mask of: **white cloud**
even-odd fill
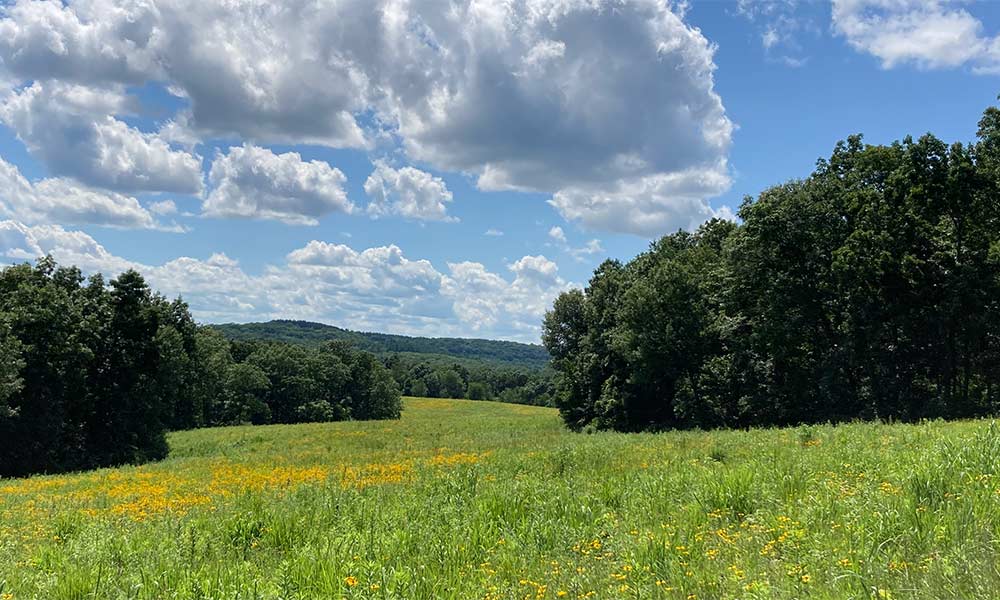
[[[491,228],[486,230],[484,234],[485,236],[494,237],[502,237],[504,234],[504,232],[497,229]]]
[[[19,0],[0,9],[0,14],[7,18],[0,20],[0,66],[23,79],[58,79],[86,84],[119,82],[140,83],[158,72],[156,57],[151,48],[158,34],[156,27],[158,16],[152,2],[110,2],[98,0],[75,3],[70,7],[57,0]]]
[[[153,287],[169,296],[182,295],[199,320],[214,322],[289,318],[317,320],[355,329],[429,335],[467,335],[471,332],[509,339],[538,342],[543,313],[557,294],[571,286],[558,275],[557,265],[543,256],[525,256],[509,266],[512,278],[503,277],[474,262],[448,264],[448,274],[438,272],[428,260],[408,259],[397,246],[374,247],[359,251],[348,246],[314,241],[288,255],[284,264],[271,266],[258,275],[246,273],[237,261],[221,253],[202,259],[180,257],[159,265],[145,265],[114,256],[88,234],[55,226],[27,226],[15,221],[0,221],[0,255],[9,262],[29,260],[51,253],[61,264],[75,264],[87,273],[101,272],[110,278],[131,267],[141,272]]]
[[[63,178],[44,179],[35,183],[29,182],[16,167],[0,158],[0,215],[30,223],[54,222],[75,225],[91,224],[125,228],[170,229],[157,223],[150,212],[143,208],[135,198],[119,194],[88,189]]]
[[[405,148],[411,156],[441,168],[476,173],[480,187],[489,190],[515,189],[546,192],[577,191],[564,199],[576,203],[575,210],[563,212],[602,229],[607,216],[591,213],[588,195],[609,197],[607,192],[643,178],[699,169],[727,177],[726,157],[733,127],[713,86],[713,48],[699,31],[687,25],[662,2],[641,0],[616,3],[613,9],[600,3],[584,1],[549,2],[524,0],[506,3],[469,2],[435,14],[409,15],[394,31],[403,50],[428,74],[416,99],[409,93],[412,88],[391,88],[390,104]],[[662,195],[660,210],[681,210],[688,205]],[[623,213],[635,211],[628,202],[619,207]],[[416,39],[405,31],[423,32]],[[625,222],[642,218],[634,213]]]
[[[578,260],[582,260],[584,257],[601,254],[605,252],[605,250],[598,239],[591,239],[581,247],[577,248],[572,248],[568,251]]]
[[[0,117],[25,144],[33,156],[44,162],[55,175],[72,177],[85,184],[118,191],[134,192],[141,191],[188,193],[199,193],[202,187],[200,159],[186,152],[172,149],[169,144],[154,134],[142,132],[111,116],[129,112],[131,100],[121,92],[65,84],[37,82],[17,93],[9,95],[0,106]]]
[[[398,246],[375,247],[358,252],[345,245],[313,241],[306,246],[289,254],[287,263],[297,272],[306,274],[315,281],[323,283],[331,289],[361,297],[367,297],[371,301],[385,301],[391,299],[402,306],[421,305],[429,294],[434,295],[439,292],[442,284],[442,277],[427,260],[408,260]]]
[[[149,206],[149,211],[155,214],[163,216],[175,214],[178,212],[176,205],[172,200],[164,200],[162,201],[158,201],[152,202]]]
[[[765,49],[769,49],[776,45],[780,41],[780,37],[776,31],[772,28],[768,28],[761,36],[762,40],[762,44]]]
[[[27,226],[18,221],[0,221],[0,255],[12,262],[31,260],[50,254],[63,264],[76,266],[88,273],[104,272],[109,273],[116,273],[141,266],[111,254],[86,233],[79,231],[68,231],[60,226],[50,225]]]
[[[447,204],[452,202],[453,196],[442,179],[412,167],[406,167],[395,169],[382,161],[375,161],[375,169],[365,182],[364,189],[371,200],[367,209],[369,214],[376,218],[387,215],[396,215],[418,220],[454,222],[458,219],[447,215]]]
[[[848,43],[858,51],[868,53],[879,59],[884,69],[909,63],[925,69],[950,68],[968,65],[978,72],[996,72],[1000,67],[1000,37],[983,35],[983,22],[967,10],[968,2],[944,0],[833,0],[832,18],[834,30],[847,39]]]
[[[558,276],[558,266],[544,256],[525,256],[508,267],[515,275],[514,280],[509,282],[499,275],[488,271],[485,266],[477,262],[449,263],[450,276],[444,280],[444,293],[453,299],[453,310],[460,320],[474,331],[481,332],[495,331],[499,327],[511,327],[516,330],[531,332],[534,337],[523,338],[537,343],[540,324],[545,312],[559,293],[573,287]]]
[[[361,45],[367,24],[358,20],[373,13],[363,9],[351,23],[349,7],[332,5],[325,8],[309,1],[224,4],[191,0],[93,0],[71,2],[21,0],[2,11],[7,18],[0,21],[0,64],[24,80],[57,79],[88,84],[164,81],[190,102],[190,126],[203,134],[230,135],[267,142],[320,143],[336,146],[363,147],[367,142],[351,113],[364,108],[366,81],[343,37],[355,35],[355,46]]]
[[[554,226],[549,230],[548,235],[554,241],[554,245],[574,257],[577,261],[582,261],[584,257],[604,252],[604,249],[598,239],[591,239],[581,247],[574,247],[570,245],[563,229],[558,226]]]
[[[553,239],[564,244],[567,242],[567,239],[564,232],[562,228],[558,226],[554,226],[548,231],[548,236]]]
[[[558,192],[550,202],[565,218],[580,221],[585,227],[631,233],[642,233],[652,236],[681,229],[691,230],[712,217],[730,218],[731,212],[726,206],[719,210],[714,210],[704,198],[723,193],[730,185],[729,177],[719,172],[691,170],[686,172],[646,178],[623,183],[613,190],[597,193],[587,189],[569,189]]]
[[[346,178],[341,171],[322,161],[304,161],[298,153],[275,154],[267,149],[245,143],[242,147],[230,147],[228,154],[217,156],[213,162],[209,177],[211,191],[204,203],[203,211],[206,216],[270,219],[298,225],[316,225],[319,218],[331,213],[351,213],[354,209],[343,188]]]
[[[801,67],[809,61],[798,39],[804,34],[821,35],[821,28],[806,11],[816,5],[812,2],[802,2],[798,0],[737,0],[735,14],[744,18],[758,31],[765,57],[770,61],[780,63],[790,67]]]
[[[309,143],[369,149],[375,141],[395,140],[412,159],[442,170],[472,173],[485,190],[517,189],[557,194],[567,206],[564,213],[597,229],[646,221],[635,202],[623,201],[614,220],[591,206],[616,202],[618,191],[651,179],[698,171],[715,178],[728,178],[727,158],[733,127],[713,86],[714,48],[699,30],[685,23],[682,9],[662,0],[511,0],[505,3],[464,0],[443,6],[436,0],[366,0],[215,3],[190,0],[80,0],[66,4],[21,0],[1,13],[0,65],[21,81],[57,80],[104,87],[158,81],[190,105],[165,125],[158,139],[190,146],[199,137],[218,136],[256,142]],[[660,195],[645,204],[656,213],[679,213],[700,206],[687,198]],[[118,124],[94,118],[119,145],[126,145]],[[152,147],[154,141],[132,130],[131,141]],[[109,178],[118,186],[136,183]]]

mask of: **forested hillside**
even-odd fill
[[[378,333],[352,331],[328,325],[305,321],[276,320],[264,323],[226,324],[213,326],[229,338],[235,340],[272,340],[308,344],[318,344],[331,340],[343,340],[351,342],[357,348],[376,353],[412,353],[445,356],[461,359],[483,360],[539,368],[545,366],[549,360],[549,354],[543,346],[506,341],[463,338],[439,338],[415,337]]]
[[[379,356],[404,394],[432,398],[464,398],[546,406],[552,406],[555,390],[555,374],[548,365],[550,357],[544,347],[513,342],[477,339],[412,337],[374,333],[360,333],[322,324],[300,321],[273,321],[266,323],[230,324],[211,326],[236,343],[277,341],[311,347],[337,340],[349,343]]]
[[[752,426],[863,419],[952,418],[996,414],[1000,398],[1000,109],[989,108],[981,121],[976,144],[947,144],[931,135],[883,146],[863,144],[859,135],[837,145],[829,159],[820,161],[811,177],[770,188],[742,204],[739,223],[713,220],[692,233],[682,232],[662,238],[628,264],[609,259],[596,270],[586,289],[561,294],[546,317],[543,338],[561,378],[558,403],[569,426],[635,430],[680,427]]]

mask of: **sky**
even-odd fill
[[[829,156],[837,141],[859,132],[873,145],[930,132],[947,141],[972,142],[981,113],[1000,93],[1000,2],[883,0],[682,2],[659,0],[313,0],[214,2],[201,0],[0,1],[0,265],[45,256],[111,277],[133,267],[164,295],[183,297],[201,322],[248,322],[280,318],[314,320],[351,329],[415,335],[481,337],[538,342],[543,314],[560,292],[585,285],[594,268],[608,257],[628,261],[659,237],[716,218],[737,219],[740,204],[769,186],[809,175],[817,159]]]

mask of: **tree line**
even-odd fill
[[[383,357],[384,363],[403,392],[410,396],[441,398],[464,398],[474,400],[493,400],[502,402],[543,406],[553,406],[555,392],[555,372],[550,369],[513,365],[475,360],[460,360],[416,354],[390,354]]]
[[[246,423],[292,423],[308,421],[399,418],[400,392],[390,373],[375,356],[339,341],[311,348],[275,342],[230,342],[215,330],[197,325],[181,299],[171,301],[151,290],[139,273],[129,270],[107,283],[100,274],[85,279],[77,267],[60,267],[49,257],[30,263],[8,266],[0,272],[0,477],[75,470],[161,459],[167,454],[167,430]]]
[[[555,373],[548,365],[548,352],[540,346],[510,342],[457,338],[428,338],[354,332],[319,323],[279,320],[262,323],[211,325],[233,342],[253,342],[282,341],[310,348],[317,347],[332,340],[346,341],[359,348],[374,352],[390,372],[394,380],[405,395],[421,397],[486,400],[542,406],[554,406],[555,388]],[[372,345],[383,338],[393,341],[393,347],[412,348],[416,351],[388,351],[385,345]],[[472,357],[456,352],[456,341],[476,350]]]
[[[417,337],[378,333],[353,331],[315,322],[286,320],[274,320],[269,322],[213,325],[229,338],[242,340],[265,339],[298,343],[308,345],[317,345],[334,339],[348,341],[356,347],[379,355],[394,354],[417,354],[435,356],[446,356],[461,362],[472,361],[510,366],[543,368],[548,362],[549,356],[545,349],[538,345],[506,341],[482,339]]]
[[[562,293],[544,319],[543,339],[559,375],[558,407],[569,426],[634,430],[694,427],[738,427],[868,419],[958,418],[995,414],[1000,396],[1000,110],[990,107],[981,118],[976,143],[947,145],[930,134],[885,145],[864,145],[859,135],[837,144],[829,160],[820,160],[811,176],[770,188],[741,206],[738,223],[713,220],[692,233],[680,232],[664,237],[626,264],[610,259],[597,268],[586,289]]]

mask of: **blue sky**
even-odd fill
[[[167,295],[183,295],[198,318],[208,322],[303,318],[355,329],[537,341],[541,316],[558,292],[582,284],[606,256],[628,260],[660,235],[694,227],[713,215],[730,219],[745,196],[804,175],[846,135],[862,132],[870,144],[931,132],[948,141],[972,141],[980,114],[1000,94],[1000,4],[975,2],[856,0],[799,3],[794,0],[674,3],[657,0],[456,2],[448,12],[432,0],[250,2],[238,10],[189,0],[0,2],[0,252],[7,264],[47,253],[94,273],[136,268]]]

